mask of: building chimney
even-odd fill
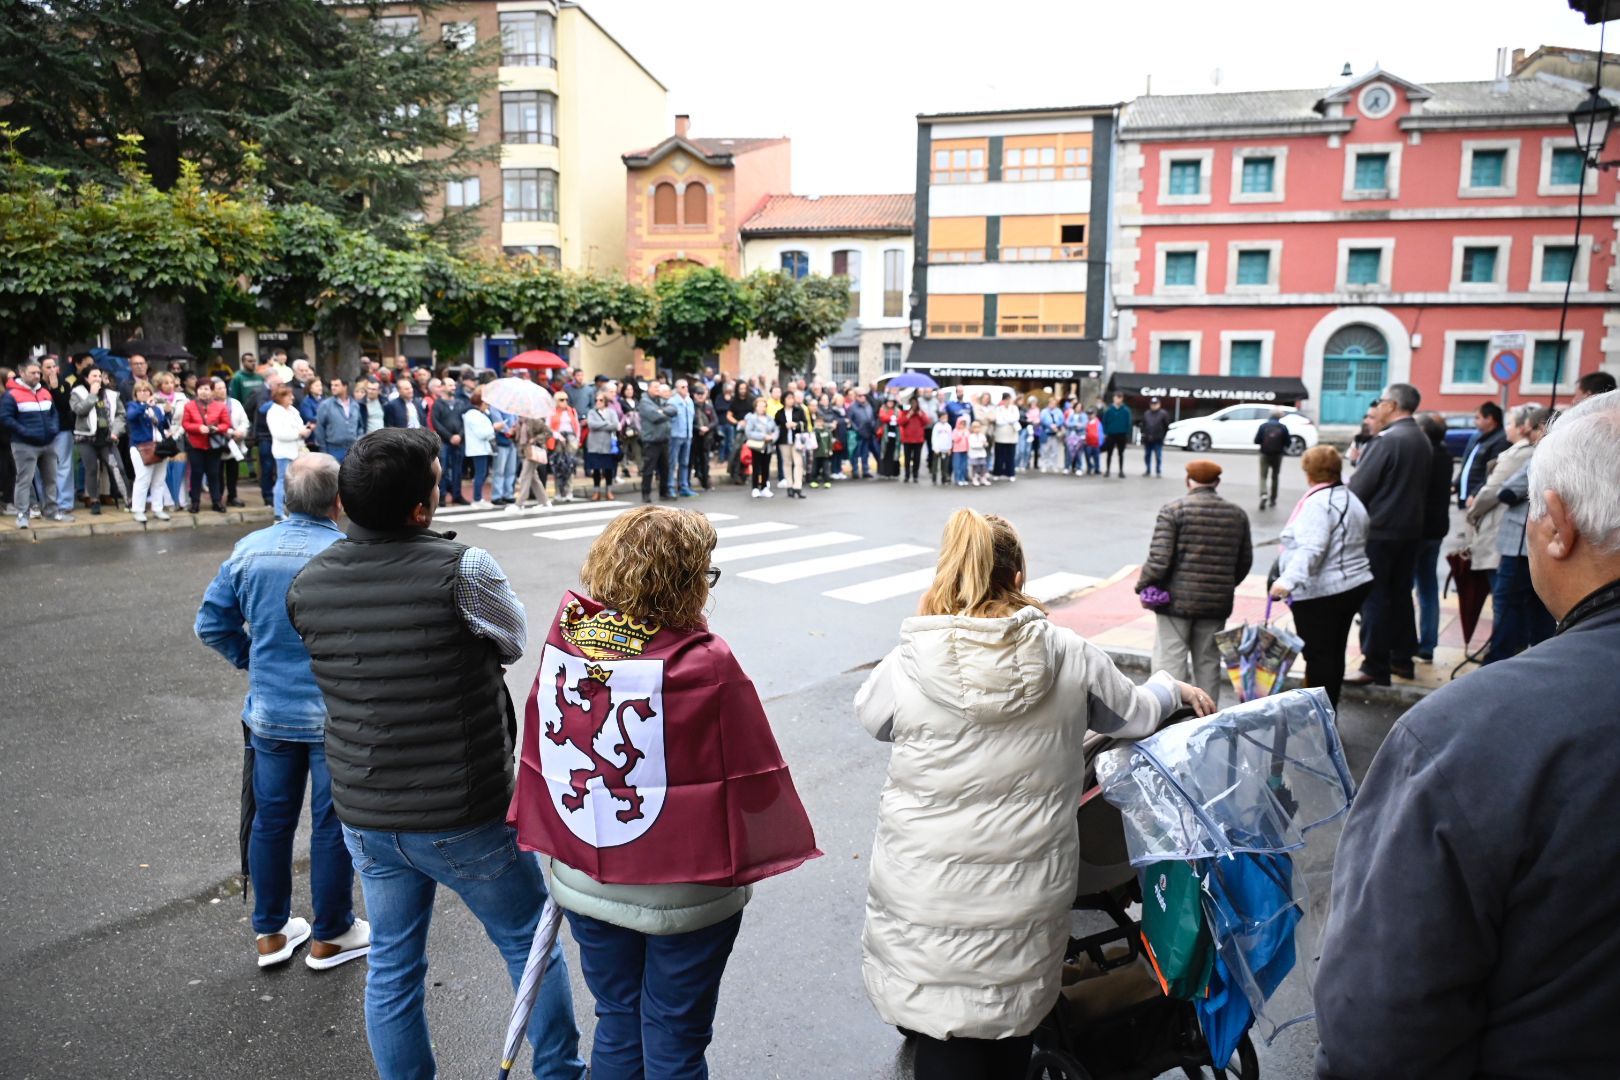
[[[677,114],[675,117],[675,135],[679,138],[686,139],[688,135],[690,123],[690,114]]]
[[[1516,74],[1518,70],[1523,63],[1525,58],[1525,50],[1522,48],[1514,48],[1512,52],[1512,71]]]

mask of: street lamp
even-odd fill
[[[1620,162],[1613,161],[1603,162],[1599,160],[1609,135],[1617,110],[1616,106],[1603,96],[1597,88],[1593,88],[1583,102],[1568,115],[1574,129],[1577,148],[1582,152],[1590,166],[1597,168],[1609,168],[1620,166]]]

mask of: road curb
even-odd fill
[[[0,542],[18,542],[33,543],[60,539],[133,534],[191,528],[203,528],[246,523],[270,523],[273,519],[273,510],[267,506],[232,510],[223,514],[208,512],[193,514],[186,512],[173,512],[168,522],[153,518],[144,523],[138,522],[126,513],[105,515],[109,520],[88,521],[78,520],[71,524],[58,524],[41,520],[27,529],[6,528],[0,521]]]
[[[1434,691],[1417,685],[1403,684],[1387,686],[1357,686],[1348,684],[1342,687],[1341,700],[1376,705],[1412,706],[1420,702]],[[1150,674],[1152,670],[1151,654],[1139,650],[1102,646],[1103,650],[1121,670],[1134,673]],[[1299,675],[1290,675],[1286,681],[1285,689],[1299,688],[1304,685]]]

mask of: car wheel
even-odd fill
[[[1205,452],[1209,450],[1212,444],[1210,436],[1203,432],[1196,432],[1188,437],[1186,445],[1188,450],[1195,452]]]
[[[1306,440],[1301,435],[1295,435],[1290,438],[1286,451],[1286,455],[1295,457],[1303,455],[1307,448]]]

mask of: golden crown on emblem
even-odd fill
[[[619,612],[604,610],[593,615],[586,615],[579,601],[572,601],[565,608],[560,621],[561,634],[568,642],[589,658],[600,660],[640,656],[652,638],[661,629],[658,625],[640,621]]]
[[[612,675],[612,671],[596,664],[589,664],[586,668],[586,678],[597,681],[605,685],[610,681]]]

